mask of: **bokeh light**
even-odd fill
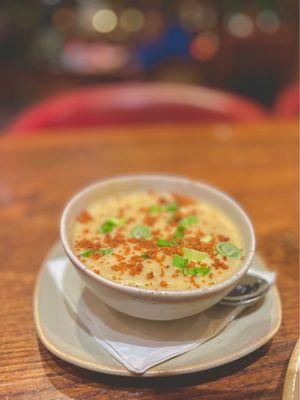
[[[193,58],[201,61],[205,61],[210,59],[214,57],[217,52],[219,48],[219,40],[218,36],[214,33],[210,32],[203,32],[205,33],[198,34],[193,40],[190,45],[190,52]]]
[[[116,13],[109,9],[102,9],[98,11],[97,11],[93,17],[92,20],[92,24],[95,30],[100,33],[108,33],[112,31],[116,28],[117,24],[117,18]]]
[[[271,34],[277,31],[280,25],[280,20],[278,16],[274,11],[270,10],[262,10],[258,15],[256,21],[258,28],[263,32],[269,34]]]
[[[68,8],[58,8],[53,14],[52,19],[52,23],[58,30],[65,31],[70,29],[74,26],[76,21],[76,17],[75,13],[72,9]]]
[[[204,11],[202,5],[197,2],[198,1],[192,0],[188,0],[184,2],[180,5],[179,12],[179,16],[180,22],[183,27],[184,28],[189,31],[193,31],[198,30],[203,26],[204,20]]]
[[[130,32],[134,32],[139,30],[143,27],[144,21],[144,16],[142,12],[139,9],[135,8],[128,8],[121,13],[120,18],[120,24],[123,29],[128,31]]]
[[[254,27],[253,21],[252,20],[248,15],[240,13],[238,13],[230,16],[227,20],[227,28],[231,34],[239,38],[245,38],[251,35],[253,31]]]

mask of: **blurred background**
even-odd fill
[[[1,84],[0,99],[0,127],[4,128],[10,120],[26,106],[54,94],[87,85],[127,82],[172,82],[211,87],[245,96],[260,103],[270,110],[279,94],[298,80],[298,0],[292,0],[105,0],[2,0],[0,6],[0,80]]]

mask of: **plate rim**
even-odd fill
[[[157,370],[163,362],[146,371],[142,374],[134,374],[121,365],[122,369],[108,367],[98,362],[83,361],[79,358],[69,354],[57,348],[53,342],[45,336],[38,310],[39,306],[38,302],[40,289],[42,280],[45,273],[45,263],[56,248],[60,245],[59,240],[52,245],[44,258],[38,273],[34,289],[33,300],[33,312],[35,329],[40,340],[47,349],[56,356],[65,361],[76,366],[95,372],[97,372],[109,375],[146,378],[157,377],[180,375],[198,372],[207,370],[227,364],[243,357],[253,352],[265,344],[276,334],[280,327],[282,322],[282,304],[277,287],[274,285],[272,289],[276,302],[276,307],[278,311],[278,317],[277,322],[269,333],[256,342],[251,346],[246,349],[233,354],[231,353],[223,357],[219,358],[217,362],[211,361],[201,366],[183,367],[178,367],[171,370]],[[259,258],[264,260],[259,254]]]
[[[300,372],[297,368],[297,363],[299,362],[300,352],[300,339],[298,339],[293,349],[286,372],[284,382],[283,392],[282,396],[282,400],[290,400],[294,399],[296,400],[295,394],[295,388],[297,377],[299,376]]]

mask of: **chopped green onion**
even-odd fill
[[[120,219],[113,218],[112,220],[117,224],[115,225],[123,226],[121,225],[125,225],[126,221],[126,219],[124,218],[118,218]]]
[[[152,213],[160,212],[161,210],[161,206],[159,205],[153,205],[149,207],[148,211]]]
[[[89,257],[96,252],[94,251],[96,250],[91,249],[87,250],[86,250],[79,255],[85,257]]]
[[[184,237],[185,227],[180,225],[181,226],[178,226],[176,230],[174,235],[174,239],[182,238]]]
[[[239,258],[241,255],[241,250],[237,247],[231,243],[227,242],[219,242],[216,246],[216,251],[220,254],[227,257],[234,258]]]
[[[138,239],[145,238],[147,239],[151,237],[151,234],[150,229],[146,226],[140,225],[138,225],[132,229],[131,233],[134,238]]]
[[[198,267],[186,270],[186,274],[191,275],[201,275],[203,276],[208,274],[211,270],[211,268],[206,266],[202,266],[204,267]]]
[[[157,244],[160,248],[161,247],[173,246],[174,244],[174,243],[164,239],[159,239],[157,240]]]
[[[188,260],[187,259],[176,254],[174,256],[173,254],[172,262],[174,266],[178,268],[179,268],[183,273],[188,262]]]
[[[112,254],[113,253],[113,249],[111,248],[107,248],[105,249],[101,249],[100,252],[105,255],[108,254]]]
[[[202,242],[207,243],[211,242],[213,238],[212,235],[207,235],[201,238],[201,240]]]
[[[118,218],[111,218],[107,220],[101,225],[100,230],[101,233],[108,233],[112,231],[115,227],[123,225],[127,222],[126,221],[124,218],[116,219]]]
[[[179,225],[185,227],[192,224],[196,223],[198,220],[197,216],[193,215],[189,215],[191,216],[188,216],[184,218],[180,221]]]
[[[190,261],[202,261],[207,258],[208,254],[204,252],[202,252],[192,249],[187,248],[183,248],[183,254],[185,258],[186,258]]]
[[[101,225],[100,230],[101,233],[107,233],[111,232],[115,227],[116,225],[112,220],[108,220],[106,221]]]
[[[166,211],[170,212],[174,212],[178,210],[179,206],[176,202],[172,202],[167,204],[166,205],[165,207]]]
[[[145,253],[140,256],[144,259],[148,259],[151,257],[147,254]]]
[[[109,248],[105,248],[107,249],[102,249],[98,250],[90,249],[86,250],[80,254],[81,256],[86,257],[90,257],[92,254],[99,253],[106,255],[104,254],[109,254],[113,253],[113,249]]]

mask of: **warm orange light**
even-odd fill
[[[207,32],[208,33],[203,33],[196,36],[196,37],[191,43],[190,48],[190,52],[193,57],[198,60],[205,61],[210,59],[215,55],[218,50],[219,46],[219,40],[216,34]]]

